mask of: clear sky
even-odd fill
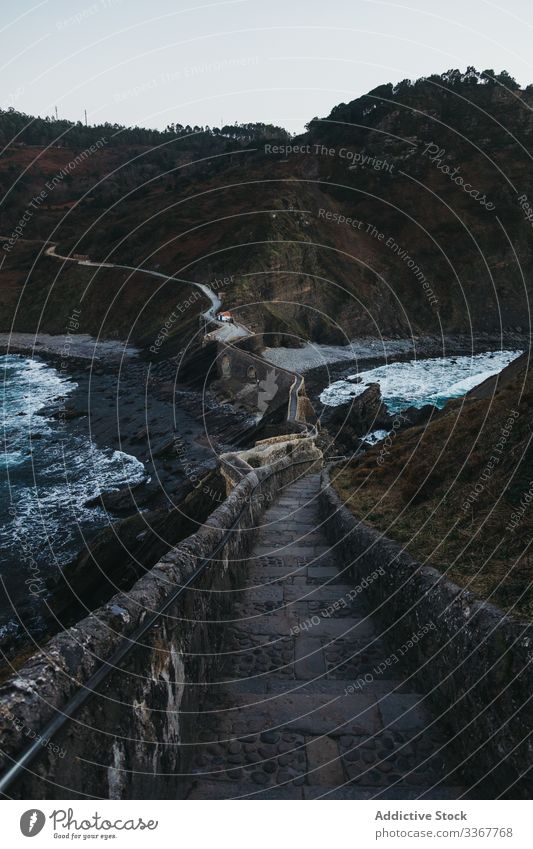
[[[86,108],[90,122],[105,121],[159,127],[173,122],[214,126],[229,122],[260,121],[280,124],[295,133],[313,116],[324,117],[336,103],[349,101],[377,85],[473,65],[479,68],[507,69],[523,85],[533,82],[533,2],[529,0],[290,0],[96,0],[21,0],[3,4],[0,99],[2,109],[11,106],[31,114],[53,115],[56,105],[60,118],[81,119]]]

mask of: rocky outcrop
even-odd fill
[[[361,438],[373,430],[380,429],[389,429],[392,425],[392,419],[386,407],[383,403],[379,383],[371,383],[361,394],[340,405],[334,406],[325,406],[320,417],[321,425],[326,427],[340,450],[347,453],[352,453],[361,445]]]
[[[419,408],[412,406],[401,411],[401,419],[403,427],[419,426],[428,423],[439,412],[438,408],[430,404],[426,404]]]
[[[489,399],[493,397],[496,392],[501,390],[518,377],[524,371],[527,373],[531,359],[531,353],[530,346],[526,345],[528,349],[499,372],[493,375],[467,392],[465,396],[464,400],[468,402],[483,399]]]

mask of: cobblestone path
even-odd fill
[[[333,557],[320,524],[318,505],[320,475],[311,474],[284,489],[276,503],[267,511],[248,565],[246,580],[229,633],[225,666],[220,682],[210,687],[204,714],[198,718],[202,729],[195,756],[194,775],[189,798],[369,799],[457,798],[461,792],[454,774],[445,734],[432,716],[398,664],[389,664],[381,675],[372,673],[378,664],[390,658],[394,648],[383,641],[379,624],[366,614],[362,594],[348,601],[353,584]],[[352,685],[369,672],[374,679],[357,688]],[[331,605],[342,598],[348,605],[332,610]]]

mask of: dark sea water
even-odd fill
[[[39,616],[39,601],[46,597],[46,580],[83,548],[85,536],[111,520],[102,508],[85,508],[85,502],[99,493],[142,480],[145,476],[144,466],[135,458],[123,452],[99,449],[80,428],[39,414],[43,409],[68,399],[78,386],[73,380],[49,364],[22,356],[0,355],[0,372],[2,379],[0,410],[3,443],[0,456],[0,639],[18,628],[16,610],[24,610],[26,618],[29,601],[35,617]],[[36,623],[25,621],[31,627]]]

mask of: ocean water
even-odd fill
[[[72,426],[38,414],[43,408],[68,397],[78,386],[73,380],[50,365],[22,356],[0,355],[0,373],[2,377],[0,412],[3,445],[0,454],[0,580],[0,637],[17,626],[14,611],[22,603],[41,600],[46,596],[45,581],[52,573],[67,562],[83,547],[85,535],[111,520],[102,508],[87,508],[83,504],[104,490],[118,489],[126,484],[140,482],[145,476],[144,466],[136,458],[118,451],[100,450],[84,432],[75,432]],[[37,617],[39,606],[36,602],[33,606]]]
[[[448,400],[460,397],[492,375],[496,374],[523,352],[518,350],[489,352],[468,356],[456,356],[413,360],[406,362],[396,362],[350,375],[345,379],[334,382],[321,393],[320,400],[325,405],[338,406],[361,394],[370,383],[379,383],[384,403],[394,413],[411,406],[420,408],[427,403],[442,408]],[[360,378],[360,382],[353,382],[356,378]]]

